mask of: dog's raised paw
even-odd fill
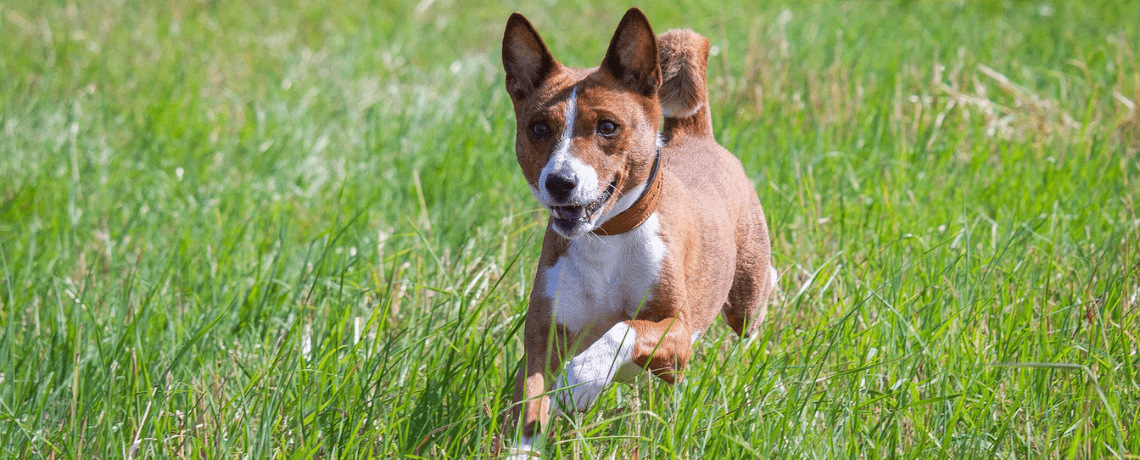
[[[564,412],[572,410],[585,411],[595,402],[608,383],[612,381],[620,368],[630,362],[636,333],[626,323],[618,323],[588,348],[571,359],[564,371],[556,380],[555,386],[559,409]]]

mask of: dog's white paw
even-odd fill
[[[509,450],[507,458],[511,460],[531,460],[541,458],[541,454],[534,449],[533,437],[528,436],[524,436],[521,442]]]
[[[588,348],[570,360],[563,373],[558,376],[555,384],[559,410],[565,411],[572,409],[579,411],[585,411],[593,404],[604,389],[612,380],[622,366],[630,363],[635,339],[635,331],[624,323],[618,323]]]
[[[559,389],[558,396],[559,403],[558,408],[560,412],[584,411],[590,408],[609,380],[604,376],[586,375],[594,373],[575,365],[573,361],[567,368],[565,373],[558,378],[557,385]]]

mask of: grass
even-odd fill
[[[526,12],[561,61],[579,67],[596,65],[624,8],[595,1],[543,6],[423,2],[42,2],[14,0],[0,9],[0,254],[0,458],[461,458],[494,456],[521,351],[520,330],[544,222],[513,161],[511,106],[502,85],[498,43],[509,11]],[[1135,2],[1042,2],[714,3],[682,1],[644,8],[658,30],[690,26],[712,39],[711,96],[718,139],[743,160],[766,207],[782,280],[762,335],[746,348],[721,324],[699,342],[685,385],[614,386],[594,410],[557,421],[545,450],[549,458],[1132,458],[1140,456],[1140,314],[1140,157],[1139,5]]]

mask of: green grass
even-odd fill
[[[578,67],[597,65],[624,7],[595,1],[555,6],[330,2],[43,2],[14,0],[0,8],[0,273],[0,458],[463,458],[493,456],[522,350],[519,336],[544,221],[514,162],[511,106],[502,85],[498,40],[510,11],[526,12],[560,61]],[[658,31],[686,26],[709,36],[717,51],[710,61],[711,96],[718,139],[741,158],[765,206],[782,280],[761,336],[746,348],[721,324],[700,341],[684,385],[615,386],[592,411],[556,421],[545,453],[552,458],[1138,458],[1140,454],[1140,202],[1140,26],[1140,2],[738,3],[682,1],[644,8]]]

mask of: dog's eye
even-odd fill
[[[530,130],[533,137],[540,139],[544,138],[550,135],[551,131],[549,126],[544,122],[537,122],[531,126]]]
[[[597,130],[599,134],[608,136],[614,134],[617,130],[617,124],[609,120],[603,120],[598,123]]]

